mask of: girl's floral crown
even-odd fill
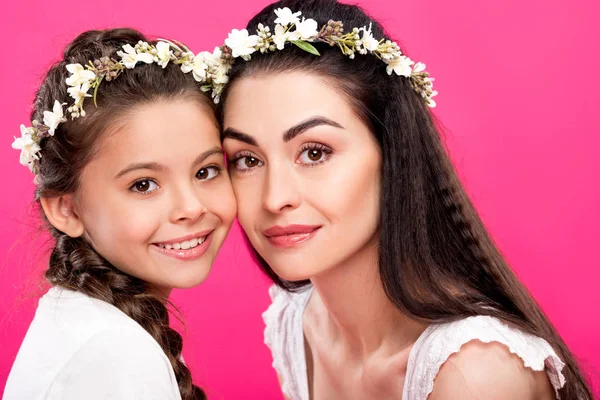
[[[117,54],[120,59],[105,57],[91,61],[87,65],[75,64],[70,64],[65,67],[71,75],[65,81],[68,87],[68,93],[74,102],[66,109],[72,120],[86,115],[83,105],[85,98],[92,97],[95,105],[98,87],[103,80],[110,81],[116,78],[126,69],[133,69],[138,62],[149,64],[155,63],[164,68],[171,62],[180,65],[183,73],[192,72],[194,79],[200,83],[203,91],[212,91],[212,97],[217,103],[221,91],[228,79],[227,75],[230,65],[222,62],[229,58],[222,55],[220,48],[215,48],[214,53],[204,52],[195,55],[186,47],[180,43],[159,39],[155,46],[142,41],[134,46],[126,43]],[[37,175],[41,153],[40,143],[43,138],[53,136],[59,124],[67,121],[63,108],[66,104],[55,99],[53,106],[53,111],[43,111],[43,122],[32,120],[32,126],[28,127],[21,125],[21,137],[14,140],[12,147],[21,151],[20,163]]]
[[[339,47],[343,54],[354,60],[355,54],[373,54],[387,64],[387,75],[394,74],[408,78],[413,89],[420,94],[429,107],[436,107],[433,98],[437,94],[432,85],[433,80],[425,70],[425,64],[413,61],[402,53],[397,43],[383,39],[376,40],[371,33],[371,26],[354,29],[344,34],[343,22],[331,20],[319,30],[317,22],[313,19],[299,18],[302,12],[293,12],[287,7],[274,10],[276,17],[274,30],[259,24],[256,35],[250,35],[246,29],[231,31],[223,46],[215,48],[213,53],[205,51],[195,55],[181,43],[158,39],[156,46],[141,41],[133,47],[128,43],[117,54],[120,60],[104,57],[91,61],[86,65],[70,64],[65,67],[71,74],[66,80],[69,96],[75,100],[67,109],[72,119],[86,116],[83,104],[85,98],[92,97],[95,105],[98,87],[103,80],[109,81],[115,79],[126,69],[133,69],[138,62],[149,64],[155,63],[164,68],[171,62],[180,65],[183,73],[191,72],[195,80],[200,83],[202,91],[210,91],[215,104],[219,102],[220,95],[228,79],[228,73],[237,57],[248,61],[254,52],[266,53],[284,48],[286,43],[291,43],[312,54],[319,56],[317,49],[309,43],[322,42]],[[58,125],[66,121],[63,108],[66,104],[55,100],[52,111],[43,111],[43,123],[34,119],[31,128],[21,124],[21,137],[14,140],[12,147],[21,151],[20,163],[28,167],[34,174],[38,173],[41,140],[46,137],[53,136]]]

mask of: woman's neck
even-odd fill
[[[365,358],[377,350],[389,351],[395,353],[407,348],[415,342],[426,326],[408,317],[398,309],[386,295],[379,275],[378,264],[377,243],[374,241],[342,264],[329,270],[322,274],[311,279],[317,295],[312,297],[309,306],[316,310],[326,310],[331,334],[346,342],[347,347],[358,357]]]

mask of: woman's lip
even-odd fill
[[[210,234],[215,229],[209,229],[211,230],[206,230],[193,234],[167,241],[157,242],[152,244],[159,245],[164,245],[171,244],[180,243],[184,241],[188,241],[195,238],[201,238],[206,236]]]
[[[270,244],[276,247],[283,248],[290,248],[301,244],[306,242],[316,235],[317,232],[320,228],[320,226],[308,232],[299,232],[288,234],[279,235],[267,236],[266,237]]]
[[[306,225],[292,224],[294,225],[280,226],[274,226],[267,229],[263,231],[263,234],[269,238],[271,237],[291,235],[302,234],[308,234],[312,232],[321,227],[320,225]]]
[[[204,255],[211,243],[212,235],[209,233],[203,243],[193,248],[187,249],[168,249],[161,247],[156,244],[150,246],[160,253],[167,256],[178,259],[187,261],[197,259]]]

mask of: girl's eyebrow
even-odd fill
[[[168,169],[167,167],[159,163],[155,162],[141,162],[139,163],[134,163],[129,165],[125,168],[120,171],[114,178],[117,179],[125,175],[134,171],[141,170],[164,171]],[[216,146],[200,154],[194,161],[194,165],[201,163],[209,157],[215,154],[223,154],[222,148]]]

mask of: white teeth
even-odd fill
[[[192,239],[189,241],[184,241],[179,243],[169,244],[164,245],[159,243],[159,247],[169,250],[173,249],[178,250],[182,249],[185,250],[193,248],[203,243],[206,239],[206,237],[201,237],[203,238],[196,238]]]

